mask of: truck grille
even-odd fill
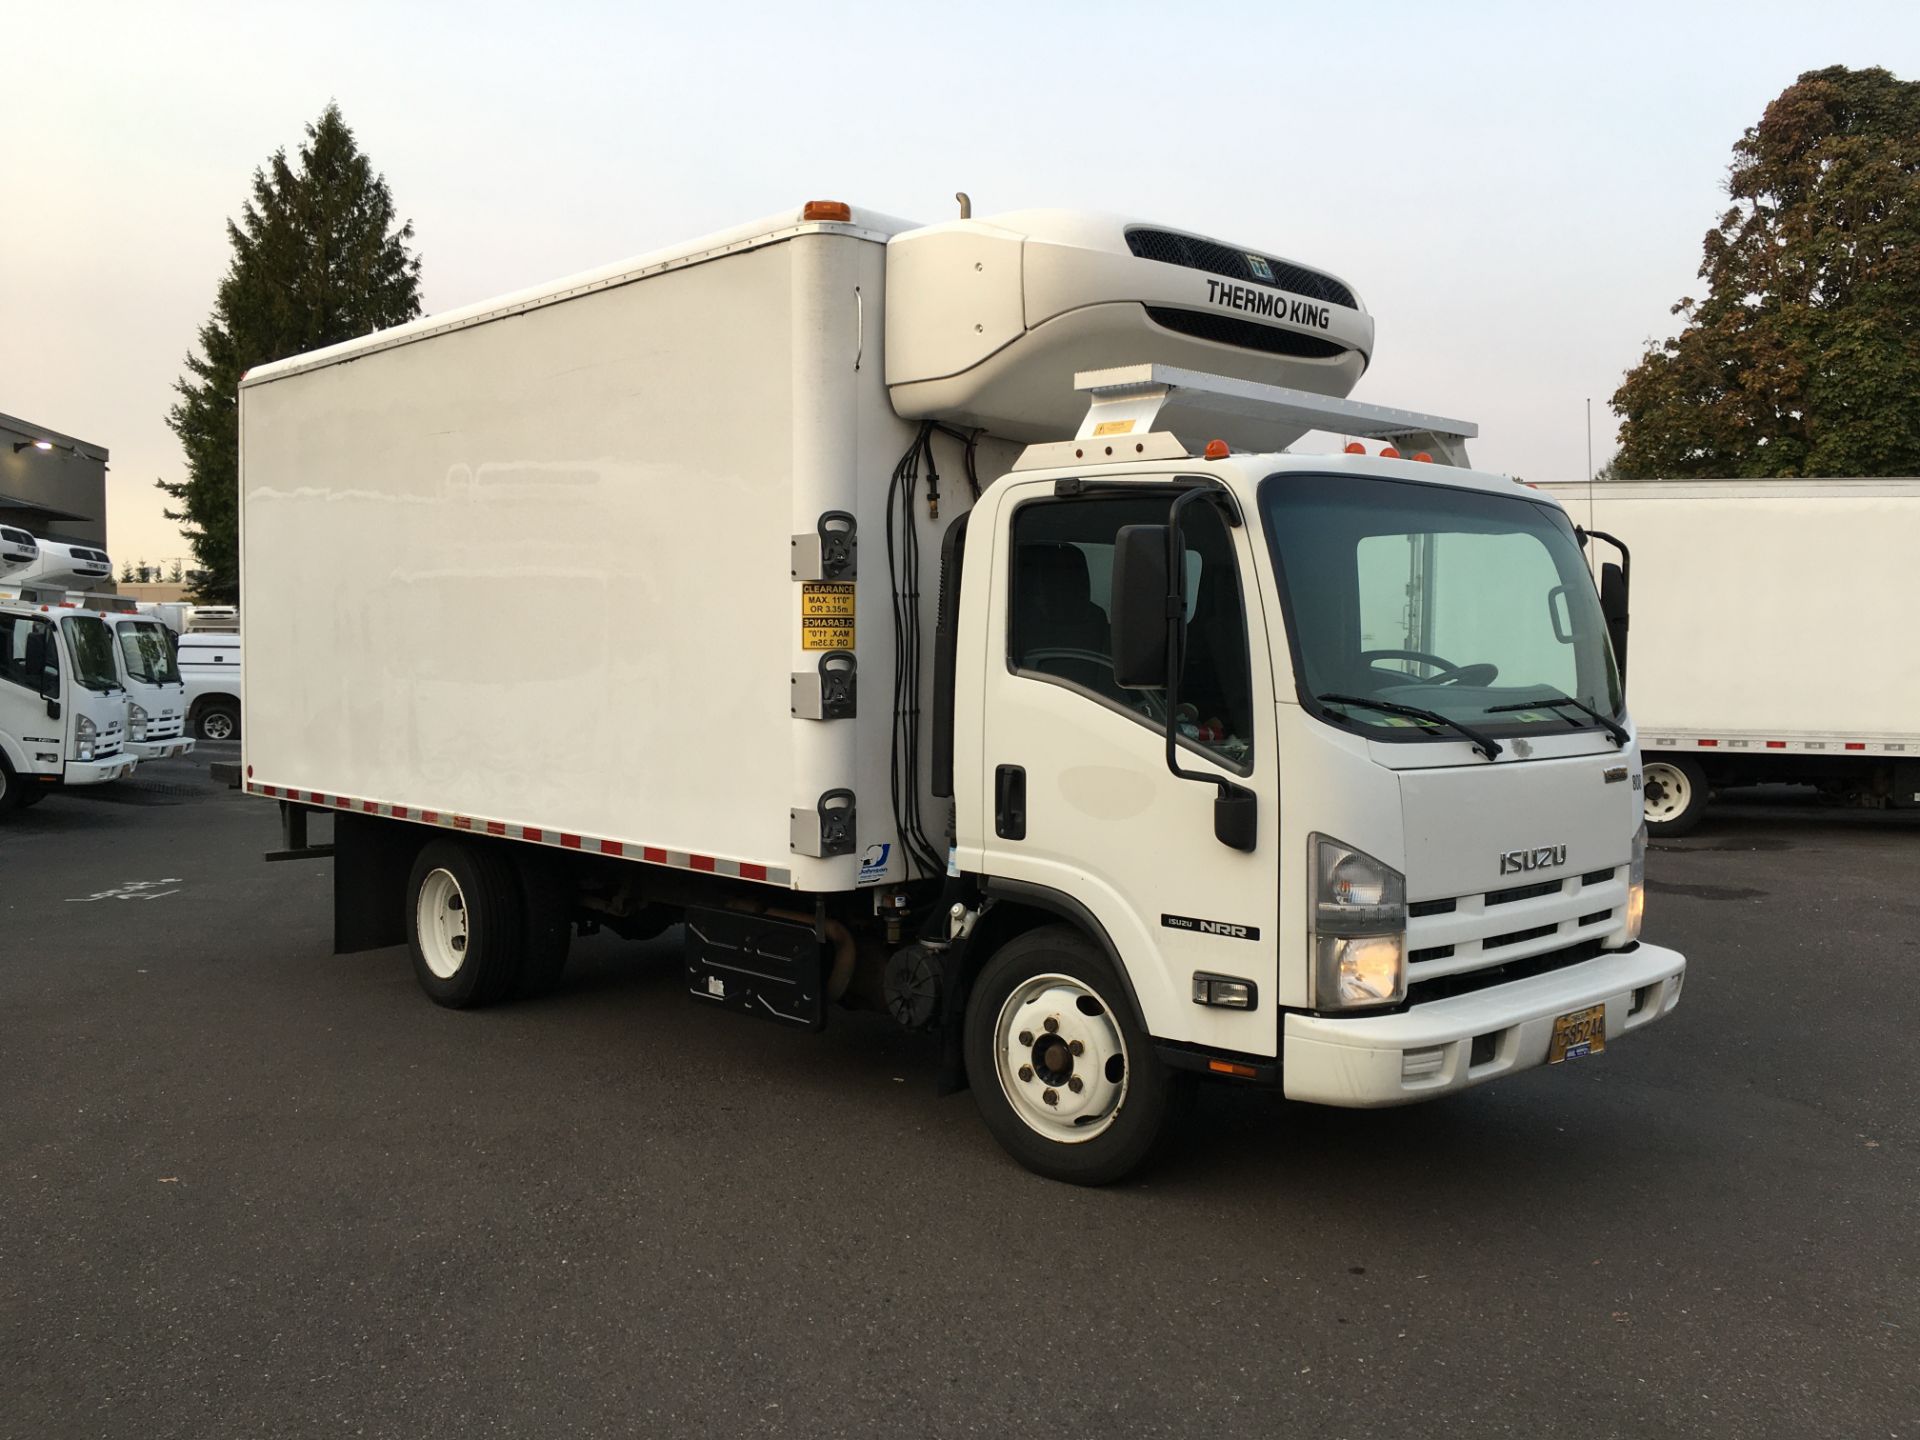
[[[1628,897],[1624,867],[1613,868],[1479,894],[1418,901],[1409,905],[1408,940],[1408,977],[1410,988],[1428,986],[1438,979],[1507,966],[1517,961],[1588,947],[1618,927]]]
[[[1235,250],[1218,242],[1158,229],[1136,228],[1126,231],[1127,244],[1134,256],[1228,277],[1351,308],[1359,308],[1352,290],[1331,276],[1269,256],[1259,256],[1271,273],[1271,279],[1257,274],[1251,261],[1254,253]]]

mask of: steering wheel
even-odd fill
[[[1048,646],[1029,649],[1021,656],[1022,664],[1039,661],[1062,660],[1082,662],[1099,667],[1107,673],[1107,684],[1095,687],[1111,698],[1120,700],[1159,725],[1164,725],[1166,714],[1164,689],[1137,689],[1120,686],[1114,676],[1114,663],[1111,656],[1096,650],[1065,646]]]
[[[1429,652],[1405,649],[1382,649],[1362,652],[1360,658],[1370,664],[1376,659],[1404,659],[1435,667],[1438,673],[1421,678],[1409,677],[1410,682],[1419,685],[1467,685],[1482,686],[1490,684],[1498,677],[1498,666],[1483,662],[1461,666]]]

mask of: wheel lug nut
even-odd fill
[[[1023,1066],[1018,1071],[1020,1080],[1024,1083],[1030,1083],[1034,1077],[1034,1072],[1031,1066]]]
[[[1034,1043],[1033,1036],[1031,1031],[1022,1031],[1019,1036],[1019,1043],[1024,1046],[1030,1046]]]
[[[1046,1104],[1053,1106],[1058,1105],[1058,1097],[1056,1091],[1049,1088],[1043,1092],[1043,1099]]]
[[[1059,1027],[1059,1023],[1057,1019],[1050,1017],[1043,1022],[1045,1030],[1049,1033],[1057,1033]]]
[[[1084,1083],[1079,1076],[1072,1076],[1067,1080],[1068,1088],[1074,1093],[1081,1093]]]
[[[1072,1054],[1076,1056],[1083,1054],[1085,1048],[1082,1041],[1077,1039],[1070,1042],[1069,1048]]]

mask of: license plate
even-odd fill
[[[1556,1017],[1546,1063],[1554,1064],[1603,1052],[1605,1048],[1606,1008],[1603,1003]]]

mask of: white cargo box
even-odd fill
[[[1577,523],[1619,536],[1632,553],[1631,627],[1628,645],[1628,700],[1647,749],[1695,748],[1702,739],[1729,753],[1831,747],[1833,753],[1920,755],[1920,651],[1912,640],[1913,617],[1920,613],[1920,479],[1712,479],[1553,483],[1539,487],[1562,502]],[[1603,544],[1596,557],[1613,558]]]
[[[888,556],[888,480],[928,416],[979,430],[976,470],[983,479],[1010,469],[1021,439],[1070,436],[1086,406],[1073,375],[1120,361],[1177,359],[1219,373],[1343,396],[1364,365],[1373,323],[1340,282],[1281,260],[1146,226],[1155,254],[1122,222],[1039,213],[926,228],[857,210],[833,220],[792,212],[672,250],[257,369],[241,386],[242,590],[246,637],[244,763],[254,792],[826,892],[907,878],[891,799],[896,648]],[[928,706],[940,531],[970,503],[959,437],[936,437],[942,479],[938,520],[916,495],[922,685],[904,705]],[[1287,283],[1346,297],[1296,317]],[[821,715],[849,670],[858,696],[851,717]],[[930,842],[945,842],[923,762],[918,783]]]

